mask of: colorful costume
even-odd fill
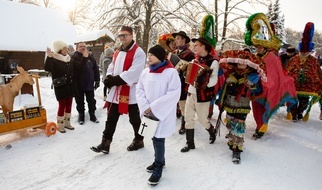
[[[261,86],[260,77],[265,83],[267,79],[263,69],[264,65],[262,59],[246,51],[236,50],[224,52],[219,62],[221,67],[223,68],[226,79],[225,85],[222,92],[220,100],[220,107],[226,111],[227,115],[227,122],[226,126],[229,130],[229,134],[225,137],[229,140],[227,144],[233,152],[233,162],[239,164],[240,162],[240,154],[243,150],[244,135],[246,127],[245,122],[247,115],[250,111],[250,101],[251,97],[261,94],[262,90]]]
[[[291,58],[286,66],[286,70],[287,74],[293,77],[297,95],[299,101],[298,104],[291,106],[287,118],[291,120],[290,113],[291,113],[293,121],[302,120],[307,122],[312,105],[318,101],[322,90],[322,72],[318,60],[309,53],[314,47],[314,43],[311,42],[314,34],[314,23],[310,22],[306,24],[303,34],[302,42],[299,45],[299,49],[300,53]],[[303,118],[303,112],[307,110],[305,115]]]
[[[296,93],[293,78],[285,74],[282,68],[280,60],[276,53],[280,46],[280,40],[274,36],[273,31],[267,18],[263,13],[257,13],[250,16],[246,23],[247,31],[245,35],[245,44],[250,46],[251,45],[258,47],[264,47],[266,51],[261,54],[256,53],[264,60],[265,66],[265,71],[267,75],[267,82],[263,84],[263,93],[255,98],[252,103],[253,110],[253,114],[257,125],[255,134],[253,135],[254,139],[261,138],[267,130],[268,122],[271,117],[277,110],[280,106],[287,102],[291,105],[294,105],[296,102]]]

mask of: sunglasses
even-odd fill
[[[120,34],[119,33],[118,38],[125,38],[131,34]]]

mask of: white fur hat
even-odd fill
[[[55,53],[57,53],[65,47],[69,46],[68,45],[68,44],[61,40],[55,40],[53,43],[53,49]]]

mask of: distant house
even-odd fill
[[[76,37],[76,31],[66,15],[54,10],[37,6],[9,1],[0,1],[0,18],[1,22],[0,39],[0,73],[13,73],[9,66],[13,63],[15,63],[27,70],[34,69],[43,69],[46,48],[52,46],[52,42],[59,39],[64,41],[69,44],[74,44]]]

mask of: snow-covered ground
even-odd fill
[[[195,143],[197,148],[187,153],[181,153],[180,149],[185,145],[185,137],[176,133],[166,140],[166,165],[161,182],[155,187],[148,186],[147,181],[150,176],[146,171],[146,167],[153,162],[153,151],[151,139],[145,139],[145,148],[138,151],[130,152],[125,149],[131,143],[133,136],[132,128],[126,115],[120,117],[117,129],[108,155],[94,153],[89,147],[100,143],[106,117],[106,110],[103,110],[103,95],[102,86],[96,92],[97,110],[96,114],[101,123],[96,124],[89,121],[88,114],[85,124],[81,126],[77,124],[77,112],[73,103],[72,123],[76,129],[63,134],[57,132],[55,136],[46,137],[43,130],[23,130],[19,132],[0,135],[0,189],[7,190],[40,190],[45,189],[54,190],[125,189],[195,189],[242,189],[252,190],[265,189],[300,190],[304,189],[311,190],[321,189],[322,183],[322,122],[319,118],[319,107],[316,103],[312,109],[309,121],[296,123],[284,120],[286,114],[284,106],[270,120],[268,132],[263,138],[256,141],[250,139],[254,131],[255,123],[251,114],[247,117],[247,129],[241,165],[236,165],[231,162],[231,154],[226,143],[225,135],[227,131],[222,125],[221,135],[214,144],[208,144],[208,133],[201,126],[196,126]],[[57,103],[52,89],[50,89],[51,79],[43,76],[39,81],[43,105],[47,111],[48,121],[56,121]],[[218,114],[216,107],[214,117]],[[19,107],[18,100],[14,104]],[[20,103],[24,102],[23,95]],[[180,122],[178,118],[177,129]],[[7,150],[8,145],[13,146]],[[29,104],[34,102],[27,100]]]

